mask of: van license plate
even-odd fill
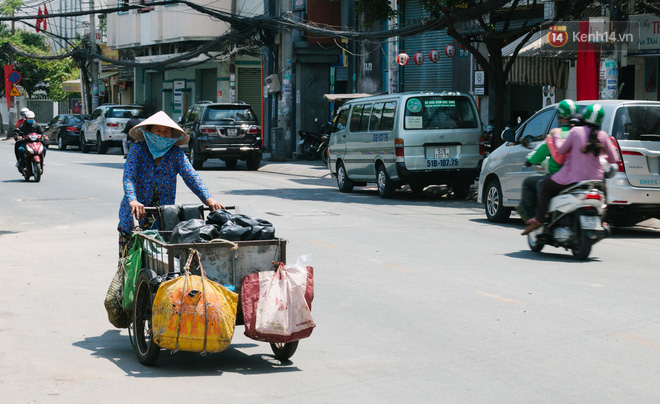
[[[581,214],[580,219],[581,228],[587,230],[601,230],[602,228],[601,224],[601,220],[599,216],[586,216],[582,215]]]
[[[228,129],[227,130],[227,136],[236,137],[239,130],[230,128]]]
[[[450,154],[449,149],[448,147],[436,147],[435,150],[434,158],[437,159],[445,159],[450,158]]]

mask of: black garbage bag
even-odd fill
[[[245,227],[237,224],[230,220],[221,226],[219,231],[220,235],[220,238],[231,241],[236,241],[247,240],[251,230],[251,227]]]
[[[234,215],[231,213],[223,209],[219,209],[209,213],[207,217],[206,223],[209,224],[219,225],[221,226],[231,220]]]
[[[206,242],[220,237],[220,233],[215,225],[207,224],[201,219],[192,219],[190,220],[181,222],[174,227],[170,241],[174,244],[182,244],[191,243]]]

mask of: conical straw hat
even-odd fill
[[[184,132],[182,128],[163,111],[159,111],[153,115],[138,124],[129,131],[129,136],[138,141],[145,141],[142,131],[138,129],[144,127],[151,125],[159,125],[171,128],[176,132],[177,132],[184,136],[176,142],[175,145],[182,145],[189,142],[189,135]]]

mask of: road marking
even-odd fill
[[[522,304],[522,301],[518,300],[505,298],[491,293],[479,291],[480,292],[476,292],[477,294],[497,301],[514,304]]]
[[[413,270],[408,268],[403,267],[398,265],[384,262],[383,261],[371,258],[368,258],[368,260],[379,265],[387,266],[388,267],[401,272],[413,272]]]
[[[634,342],[639,344],[648,346],[656,349],[660,349],[660,342],[644,338],[640,336],[633,334],[619,333],[621,334],[615,334],[615,336]]]
[[[312,240],[310,240],[311,243],[325,248],[331,249],[335,249],[339,248],[338,246],[324,242],[320,241]]]

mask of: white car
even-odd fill
[[[577,103],[580,109],[594,103],[602,104],[605,112],[602,129],[612,136],[619,151],[621,160],[617,172],[613,177],[606,180],[608,213],[607,220],[612,224],[618,226],[629,226],[650,218],[660,218],[660,102],[646,101],[600,100],[598,101],[581,101]],[[539,111],[521,125],[516,131],[508,130],[501,133],[505,143],[492,152],[485,160],[479,178],[478,203],[484,203],[487,219],[493,222],[502,222],[508,219],[512,210],[520,204],[522,199],[522,182],[527,176],[537,174],[539,167],[524,167],[525,159],[530,150],[522,144],[523,139],[529,140],[531,149],[536,147],[551,129],[558,126],[558,121],[555,104]]]
[[[80,148],[83,153],[88,153],[91,147],[96,147],[98,154],[105,154],[109,146],[115,146],[122,147],[122,142],[126,135],[122,132],[128,120],[135,114],[140,118],[146,118],[142,106],[136,105],[127,105],[105,104],[98,107],[93,111],[88,120],[84,122],[81,128],[80,143]]]

